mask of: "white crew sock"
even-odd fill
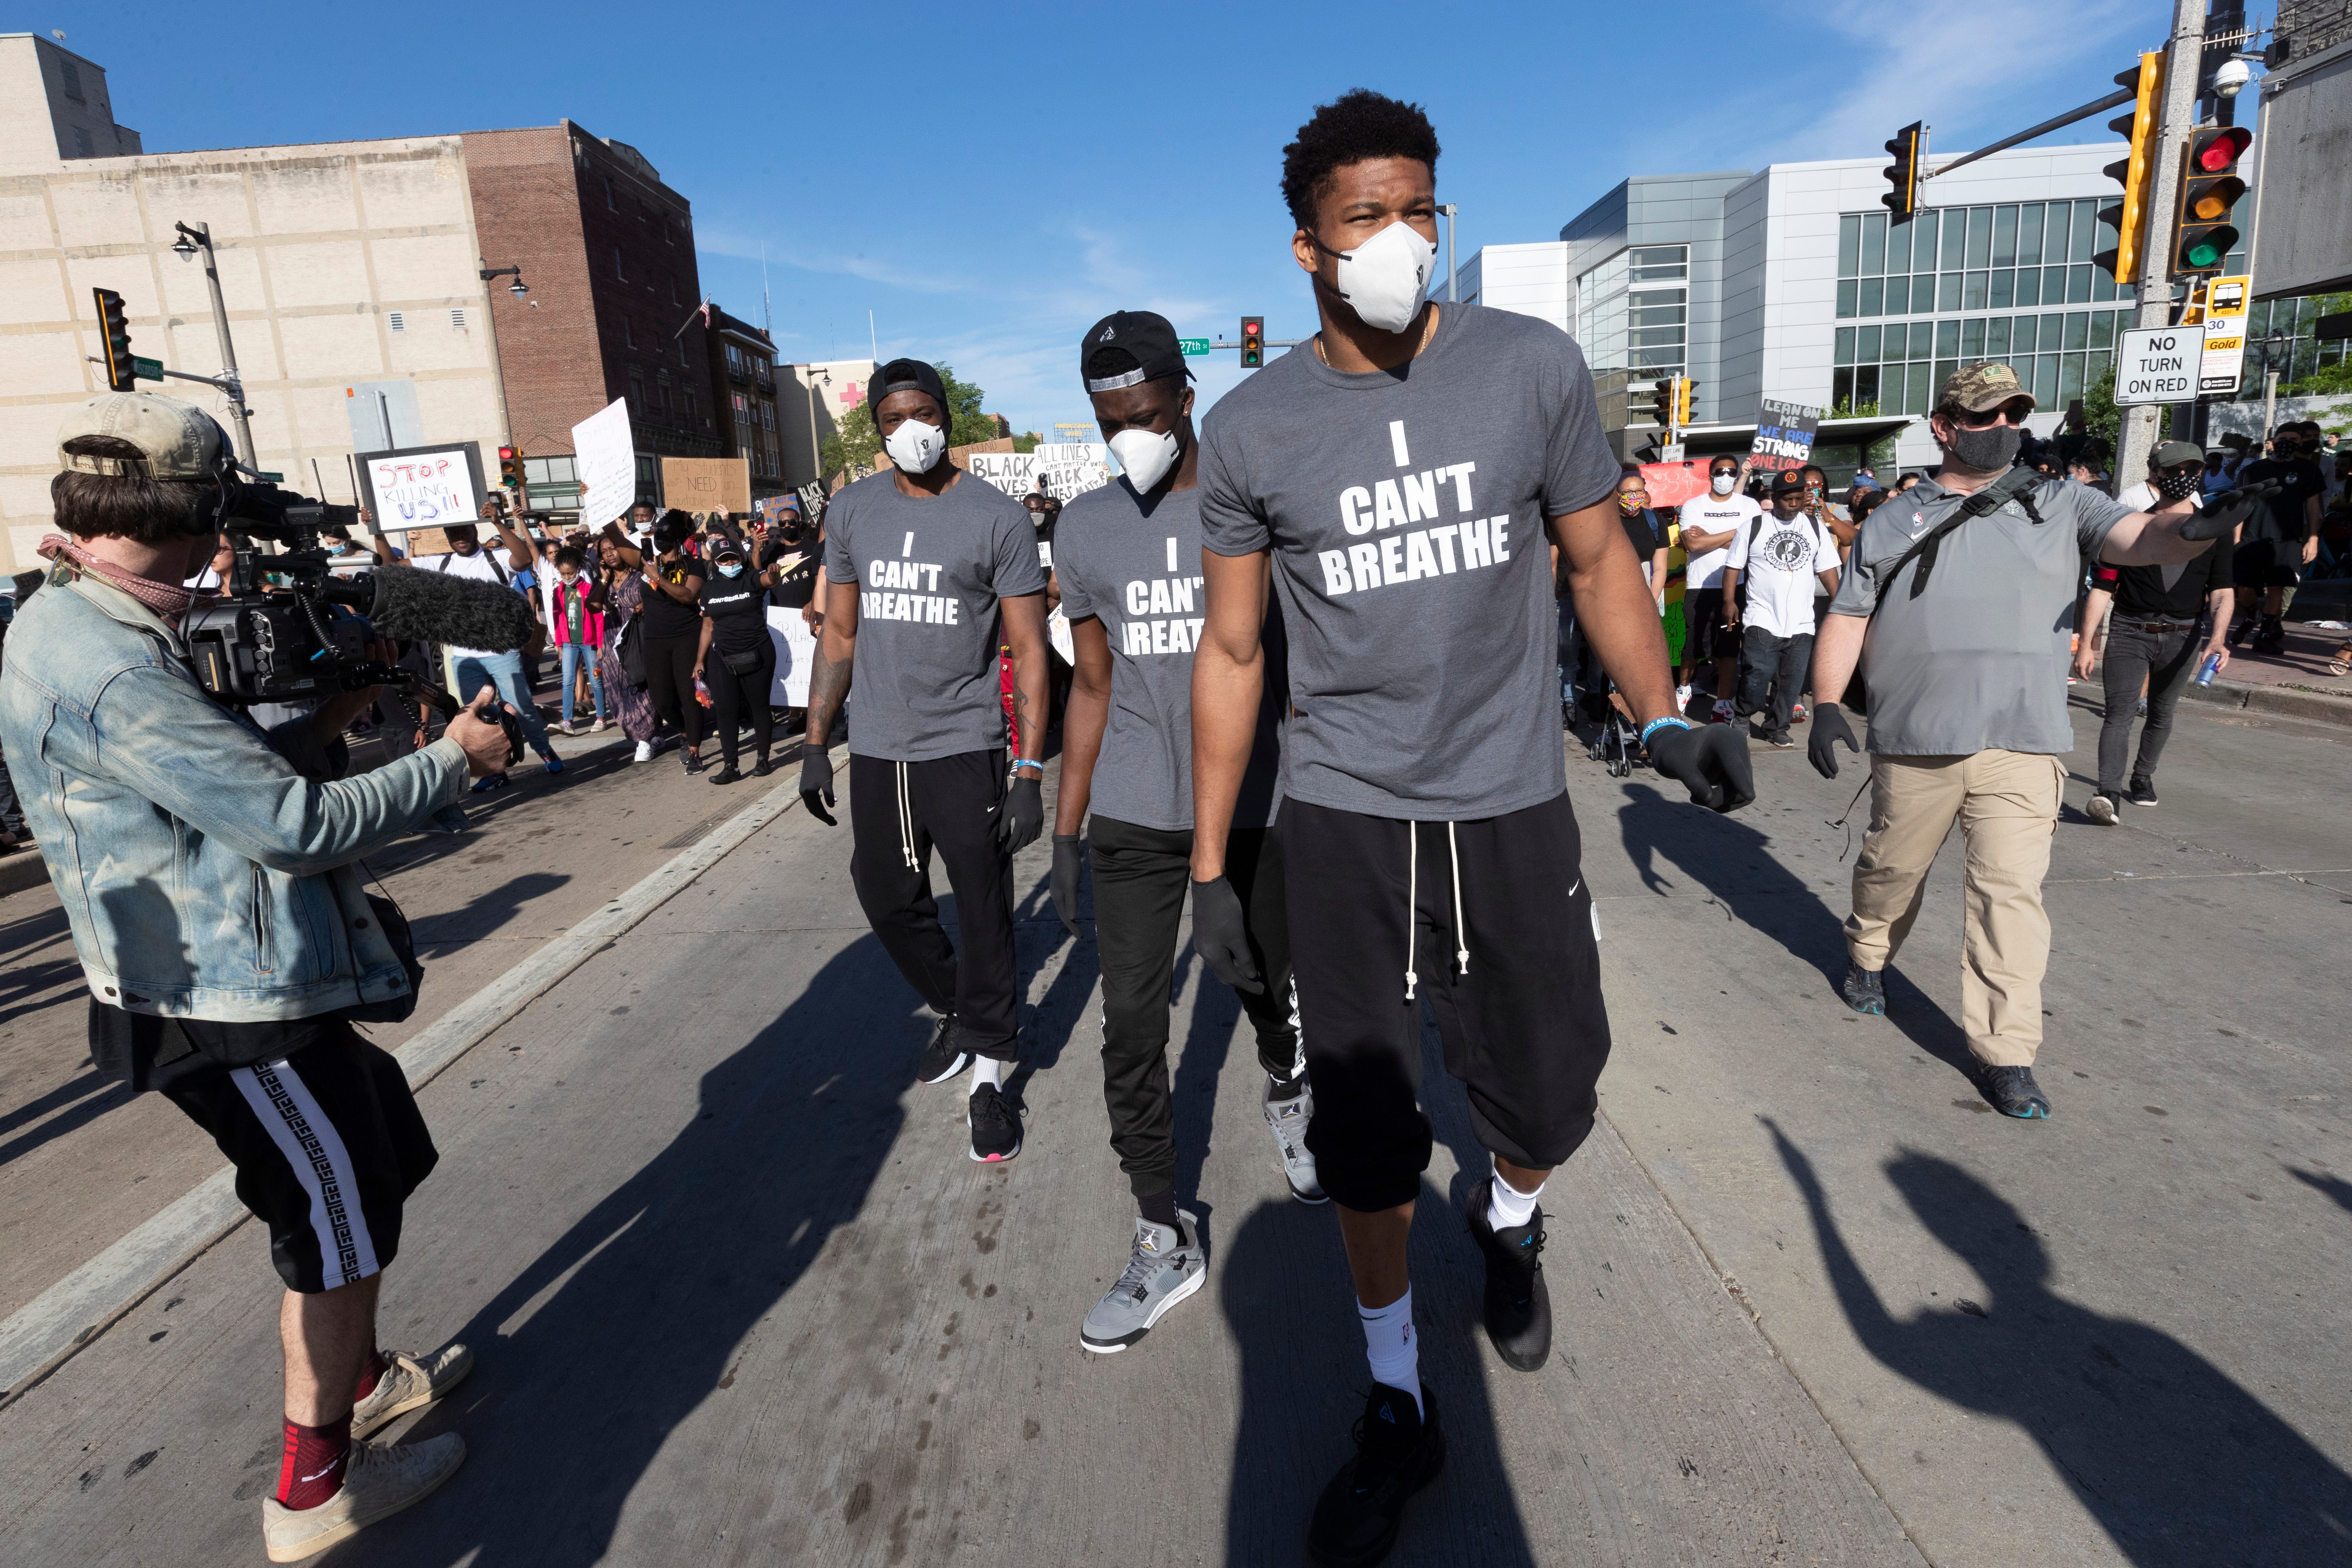
[[[1534,1215],[1542,1188],[1541,1184],[1533,1192],[1521,1194],[1496,1169],[1492,1182],[1486,1216],[1490,1228],[1496,1231],[1526,1226]]]
[[[1412,1291],[1409,1284],[1403,1295],[1389,1305],[1376,1309],[1357,1305],[1367,1344],[1368,1360],[1372,1376],[1382,1384],[1410,1392],[1415,1400],[1417,1412],[1421,1409],[1421,1381],[1418,1374],[1418,1341],[1413,1331],[1412,1315]]]
[[[982,1056],[975,1058],[970,1092],[976,1093],[982,1084],[1002,1087],[1005,1070],[1009,1064],[1000,1059]]]

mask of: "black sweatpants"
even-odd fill
[[[699,629],[690,636],[670,638],[645,638],[644,647],[648,677],[647,689],[658,715],[682,735],[688,750],[698,748],[703,733],[703,712],[696,699],[693,668],[698,652]]]
[[[1807,632],[1786,637],[1777,636],[1751,624],[1744,628],[1742,646],[1744,658],[1739,676],[1736,711],[1740,718],[1764,713],[1767,734],[1786,734],[1792,724],[1793,707],[1809,679],[1814,635]]]
[[[776,661],[773,643],[764,636],[757,650],[760,661],[751,672],[739,675],[728,669],[723,654],[714,646],[705,660],[704,680],[713,695],[717,730],[724,765],[730,770],[737,764],[739,731],[748,718],[758,760],[767,761],[772,740],[772,720],[770,700]]]
[[[1180,922],[1189,886],[1192,831],[1152,828],[1097,815],[1088,824],[1097,937],[1104,995],[1103,1067],[1112,1145],[1138,1198],[1172,1190],[1177,1161],[1166,1050],[1170,1031],[1171,994]],[[1259,1063],[1269,1075],[1287,1079],[1301,1070],[1279,842],[1269,829],[1234,831],[1227,845],[1226,873],[1244,906],[1251,948],[1265,989],[1238,994],[1255,1031]]]
[[[1458,822],[1404,822],[1286,800],[1280,813],[1288,921],[1306,1060],[1316,1094],[1316,1114],[1307,1140],[1324,1189],[1344,1207],[1370,1213],[1412,1201],[1433,1150],[1430,1122],[1421,1109],[1421,997],[1432,1004],[1449,1074],[1465,1084],[1475,1135],[1488,1151],[1521,1167],[1547,1170],[1566,1161],[1591,1131],[1598,1105],[1594,1088],[1610,1049],[1589,890],[1581,881],[1580,833],[1566,794],[1500,817]]]
[[[850,779],[854,885],[870,924],[905,978],[934,1011],[954,1016],[960,1044],[979,1055],[1007,1061],[1017,1059],[1017,981],[1011,890],[1011,858],[994,840],[995,814],[1005,789],[1006,757],[1000,749],[908,763],[852,753]],[[950,942],[940,921],[929,870],[936,846],[957,900],[960,944]]]

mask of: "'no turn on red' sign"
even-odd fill
[[[2119,406],[2193,402],[2198,396],[2200,362],[2204,345],[2204,329],[2200,326],[2125,329],[2120,334],[2114,401]]]

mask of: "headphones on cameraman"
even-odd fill
[[[219,534],[226,520],[238,516],[246,488],[237,476],[236,463],[224,435],[209,486],[200,485],[183,530],[189,538]]]

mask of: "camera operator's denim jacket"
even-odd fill
[[[462,749],[447,739],[359,778],[313,783],[331,770],[303,718],[267,733],[244,714],[215,700],[200,687],[179,634],[127,594],[61,565],[17,614],[0,678],[0,742],[62,904],[93,996],[136,1013],[231,1022],[291,1019],[403,994],[408,983],[351,863],[423,826],[433,810],[459,797],[467,771]]]

